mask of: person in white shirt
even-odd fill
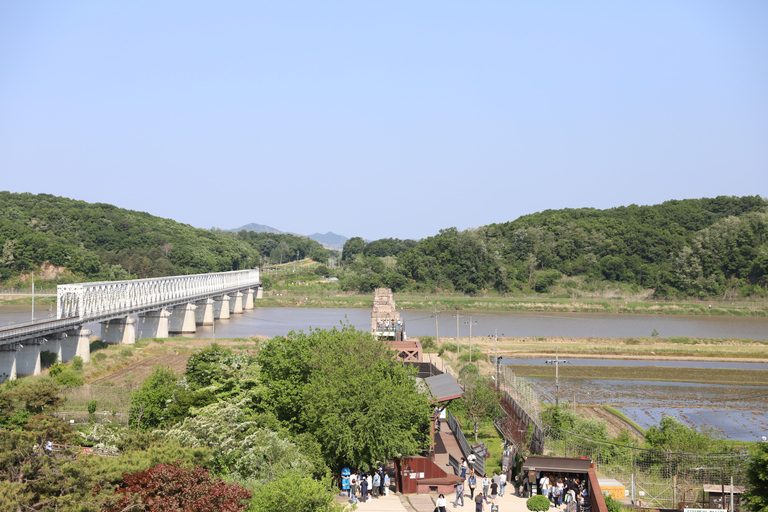
[[[439,494],[438,498],[436,502],[436,507],[439,512],[446,512],[446,504],[447,506],[446,500],[443,494]]]

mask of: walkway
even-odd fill
[[[373,499],[365,503],[360,503],[357,510],[368,512],[434,512],[436,495],[429,494],[413,495],[397,495],[391,492],[389,496]],[[508,493],[497,500],[500,512],[529,512],[525,504],[526,500]],[[452,503],[455,498],[455,492],[450,496],[446,496],[448,503],[446,510],[460,510],[468,512],[474,512],[474,502],[469,499],[469,492],[465,493],[464,506],[453,507]],[[485,512],[490,512],[490,505],[485,505]],[[336,498],[343,503],[348,503],[342,498]]]

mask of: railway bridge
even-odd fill
[[[90,335],[94,333],[84,326],[94,323],[101,323],[101,340],[110,343],[134,344],[137,337],[137,320],[131,315],[138,315],[138,338],[168,337],[170,333],[194,333],[197,325],[212,325],[215,319],[223,319],[253,308],[254,298],[261,298],[262,292],[259,270],[249,270],[121,281],[58,285],[57,290],[57,314],[55,319],[19,324],[0,328],[0,382],[25,375],[39,375],[41,371],[40,353],[45,350],[55,353],[60,361],[68,361],[79,355],[85,363],[90,361]]]

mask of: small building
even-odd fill
[[[733,496],[733,510],[740,510],[741,498],[745,491],[745,486],[737,486],[710,484],[705,484],[702,489],[708,496],[704,498],[704,503],[711,509],[731,509],[731,493]],[[723,490],[725,493],[725,499],[723,502]]]

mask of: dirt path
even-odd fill
[[[117,386],[122,386],[127,384],[138,385],[150,375],[156,366],[167,366],[179,374],[184,373],[187,361],[191,354],[185,353],[183,354],[167,354],[151,356],[147,358],[132,363],[116,371],[103,376],[92,381],[91,384],[96,385],[104,385],[109,382]]]

